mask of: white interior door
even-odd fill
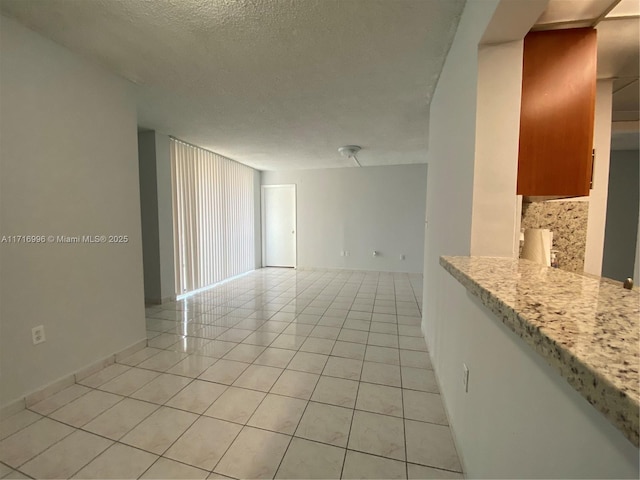
[[[263,266],[282,267],[296,267],[296,185],[263,185],[262,190]]]

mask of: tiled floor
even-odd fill
[[[147,309],[148,347],[25,410],[0,422],[0,478],[351,478],[462,478],[460,466],[420,328],[421,277],[403,274],[303,271],[287,269],[262,269],[182,301]]]

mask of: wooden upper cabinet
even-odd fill
[[[517,193],[526,196],[589,196],[591,178],[596,86],[596,57],[597,51],[596,30],[592,28],[531,32],[524,39],[522,94],[520,124]]]

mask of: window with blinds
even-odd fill
[[[171,138],[171,151],[173,211],[176,293],[180,295],[212,285],[226,279],[255,269],[254,230],[254,183],[253,169],[206,150],[185,143]]]

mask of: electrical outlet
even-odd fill
[[[42,325],[32,328],[32,340],[34,345],[36,345],[42,343],[46,340],[45,334],[45,330],[43,325]]]
[[[345,255],[345,251],[341,251],[341,254],[340,254],[343,258]]]
[[[468,391],[469,373],[469,369],[465,363],[463,363],[463,383],[465,391],[466,394]]]

